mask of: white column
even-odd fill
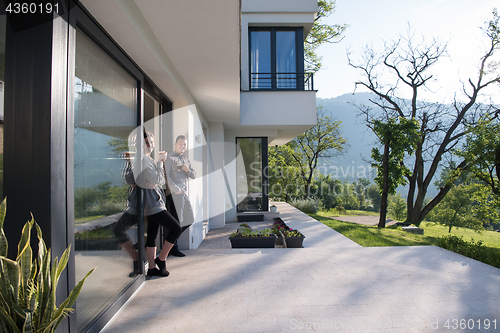
[[[225,198],[226,186],[224,176],[224,153],[224,127],[223,123],[210,123],[209,128],[209,138],[208,143],[209,147],[208,156],[209,177],[208,181],[209,187],[209,208],[210,212],[209,225],[209,229],[220,228],[225,225]]]

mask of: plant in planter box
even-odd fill
[[[272,228],[273,233],[277,236],[276,245],[283,245],[282,234],[279,232],[287,229],[285,228],[287,228],[285,224],[278,221],[276,221],[275,223],[274,221],[273,230]]]
[[[242,228],[244,229],[239,229],[231,234],[229,238],[231,243],[232,248],[274,248],[276,236],[271,229],[267,228],[260,231],[256,230],[252,230],[247,228]]]
[[[68,262],[70,248],[68,247],[63,253],[59,261],[56,257],[51,267],[51,250],[47,249],[42,237],[42,233],[40,228],[33,219],[24,225],[18,247],[18,254],[15,261],[7,258],[8,243],[3,230],[3,225],[6,212],[6,198],[0,205],[0,327],[3,332],[42,332],[53,333],[70,311],[80,292],[87,277],[93,272],[95,268],[88,272],[86,276],[75,286],[66,300],[56,307],[56,290],[59,279]],[[34,259],[30,243],[32,226],[36,228],[38,239],[38,258]]]
[[[303,243],[303,238],[304,240],[305,236],[297,230],[290,229],[288,230],[281,231],[283,235],[285,243],[285,247],[290,248],[301,248]]]

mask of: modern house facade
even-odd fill
[[[76,311],[60,327],[60,332],[98,332],[145,281],[144,265],[139,265],[139,275],[131,274],[132,260],[118,245],[111,229],[125,209],[130,186],[122,181],[129,159],[142,155],[142,148],[134,143],[134,133],[153,132],[156,138],[156,151],[172,151],[175,138],[180,134],[188,138],[189,157],[198,176],[189,183],[189,196],[194,208],[195,222],[179,239],[181,249],[197,249],[208,231],[236,220],[239,212],[268,211],[267,147],[286,143],[316,124],[315,93],[312,75],[304,72],[303,42],[313,24],[317,8],[317,0],[219,0],[215,1],[131,0],[61,0],[17,7],[4,0],[0,24],[2,136],[1,144],[2,174],[0,190],[7,199],[7,215],[4,228],[10,243],[9,256],[14,257],[21,229],[32,211],[55,258],[71,245],[71,257],[58,289],[58,299],[64,299],[79,280],[93,267],[99,266],[86,282],[75,307]],[[136,222],[127,232],[139,251],[140,258],[144,258],[144,233],[147,220],[139,210]]]

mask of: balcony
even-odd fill
[[[287,73],[250,73],[250,90],[289,90],[310,91],[314,90],[314,86],[313,73],[295,73],[289,72]]]

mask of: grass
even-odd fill
[[[382,229],[375,226],[370,226],[347,222],[338,221],[328,218],[330,212],[318,212],[318,214],[309,215],[314,218],[342,234],[357,243],[365,247],[388,246],[408,246],[431,245],[437,245],[437,238],[448,235],[448,228],[442,225],[430,222],[424,222],[419,226],[424,229],[424,235],[419,235],[406,232],[395,226]],[[469,242],[472,238],[476,242],[481,240],[486,247],[495,248],[500,249],[500,233],[491,231],[485,231],[478,233],[470,229],[453,227],[450,235],[461,237]],[[348,212],[351,215],[362,215],[360,211]],[[363,215],[373,215],[371,211]]]
[[[331,217],[346,216],[378,216],[379,214],[380,213],[371,211],[353,210],[345,210],[344,212],[340,213],[336,210],[335,209],[331,209],[327,211],[320,211],[316,214],[326,217],[327,216]]]
[[[93,216],[88,216],[77,218],[75,218],[75,224],[80,224],[82,223],[91,221],[99,219],[104,217],[107,215],[95,215]]]
[[[391,246],[407,246],[430,245],[437,245],[437,237],[432,237],[425,235],[417,235],[406,232],[399,228],[389,227],[382,229],[375,226],[362,225],[356,223],[344,222],[331,219],[320,214],[312,214],[310,216],[335,230],[364,247]]]

